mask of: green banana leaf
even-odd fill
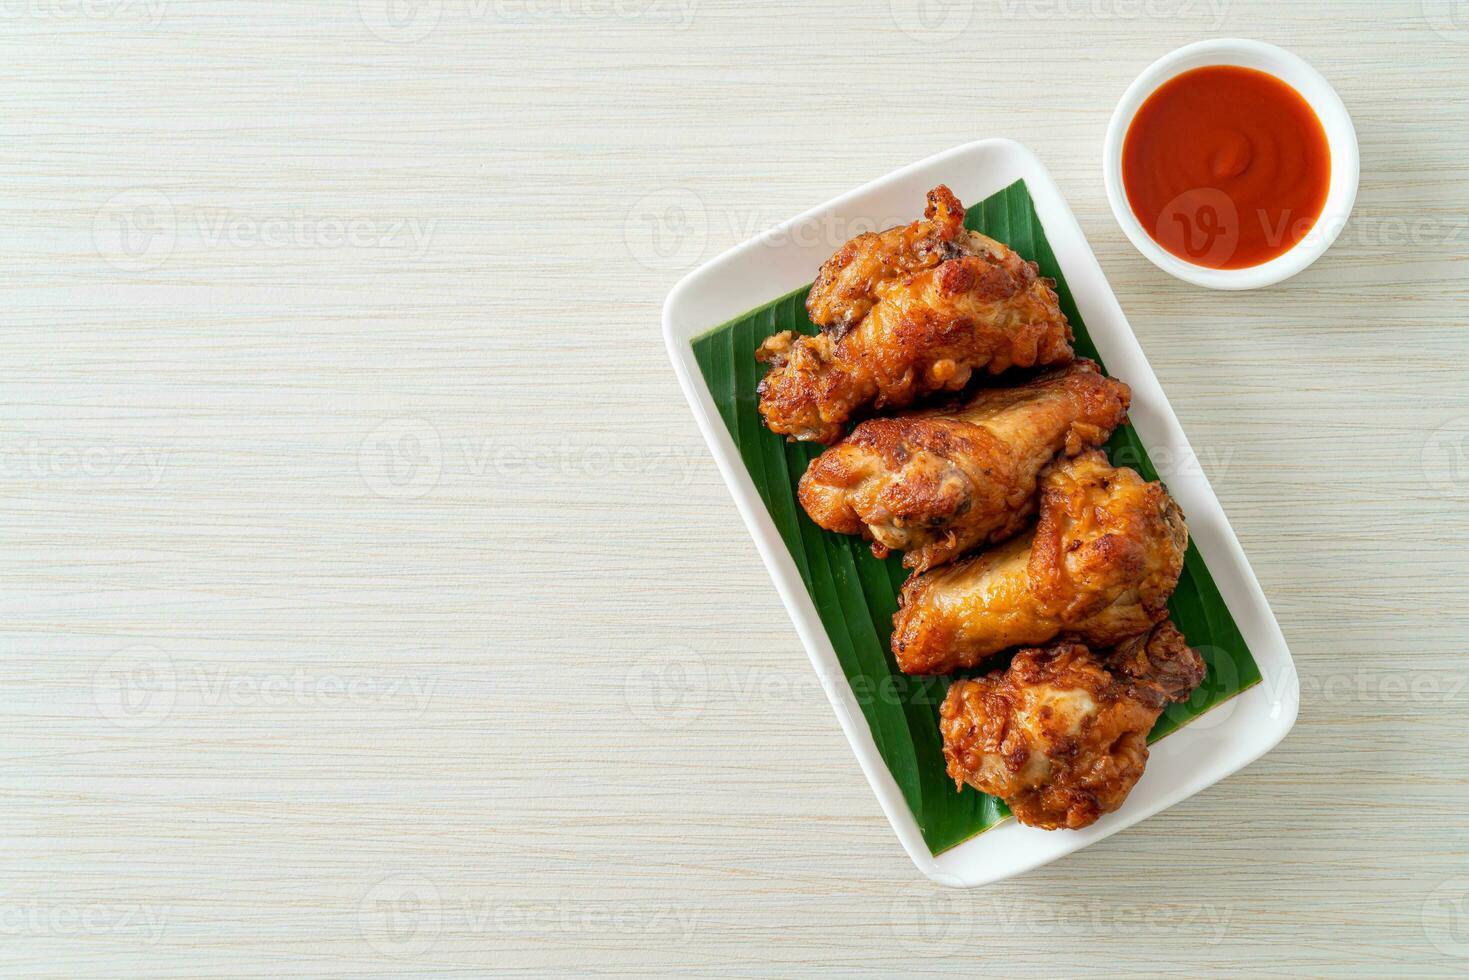
[[[788,442],[764,429],[757,412],[756,386],[764,370],[754,359],[755,348],[768,335],[787,328],[815,334],[804,307],[808,286],[775,300],[693,340],[694,353],[715,402],[772,519],[791,554],[870,727],[878,749],[912,811],[931,851],[936,854],[991,828],[1010,815],[1002,801],[969,788],[957,792],[945,769],[937,715],[951,677],[909,677],[899,671],[888,646],[898,594],[907,574],[897,554],[878,561],[860,539],[823,531],[809,520],[796,500],[796,486],[807,465],[823,447]],[[1168,708],[1149,736],[1153,742],[1258,682],[1261,675],[1202,558],[1190,543],[1181,580],[1170,604],[1173,622],[1210,665],[1206,680],[1188,702]],[[1055,281],[1061,307],[1076,333],[1076,352],[1101,362],[1021,180],[969,209],[965,225],[1008,244]],[[1106,448],[1114,463],[1131,465],[1151,481],[1158,473],[1130,425],[1119,428]]]

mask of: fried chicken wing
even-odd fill
[[[908,225],[862,234],[850,239],[824,263],[809,292],[806,307],[810,321],[841,336],[864,317],[890,285],[942,261],[967,253],[960,240],[967,234],[962,226],[966,210],[946,185],[940,185],[929,192],[924,218]]]
[[[1059,453],[1073,455],[1102,443],[1125,418],[1131,392],[1124,383],[1102,376],[1095,362],[1083,360],[1015,388],[987,390],[961,409],[868,420],[812,462],[800,481],[799,499],[811,519],[829,531],[866,536],[878,558],[893,550],[905,550],[904,565],[922,571],[952,559],[975,546],[1008,538],[1023,529],[1034,512],[1038,472]]]
[[[853,416],[866,408],[902,407],[929,393],[961,390],[975,371],[1000,372],[1012,366],[1027,367],[1068,363],[1072,358],[1072,334],[1050,281],[1039,276],[1037,267],[1004,245],[975,232],[938,230],[953,228],[958,202],[941,186],[930,195],[932,220],[879,234],[846,254],[847,246],[829,261],[814,289],[816,315],[832,327],[813,337],[786,330],[767,338],[756,351],[756,359],[771,366],[758,387],[760,414],[771,431],[797,439],[833,443]]]
[[[983,553],[911,578],[902,589],[891,646],[901,670],[908,673],[948,673],[1011,647],[1039,645],[1065,633],[1095,646],[1109,646],[1147,629],[1167,616],[1166,604],[1181,574],[1188,533],[1182,514],[1160,483],[1147,483],[1132,469],[1112,467],[1099,450],[1054,463],[1041,473],[1039,519],[1033,533],[1021,535]]]
[[[1029,648],[1017,652],[1009,668],[978,679],[955,681],[942,704],[940,724],[948,772],[960,789],[966,783],[980,791],[1001,797],[1021,823],[1044,829],[1078,829],[1119,808],[1141,776],[1148,758],[1147,736],[1168,701],[1184,702],[1205,677],[1205,664],[1172,624],[1165,621],[1101,658],[1081,643],[1060,642],[1043,649]]]

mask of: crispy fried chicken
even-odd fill
[[[1141,776],[1148,758],[1147,736],[1168,701],[1183,702],[1205,677],[1205,664],[1172,624],[1165,621],[1100,658],[1082,643],[1060,642],[1044,648],[1019,650],[1008,669],[953,683],[941,708],[941,729],[948,772],[956,782],[1002,798],[1021,823],[1044,829],[1078,829],[1119,808]]]
[[[963,408],[868,420],[812,462],[800,482],[799,499],[811,519],[828,530],[867,537],[879,558],[891,550],[906,550],[904,565],[922,571],[950,560],[977,545],[1000,541],[1022,530],[1035,510],[1037,473],[1059,453],[1071,455],[1101,444],[1124,419],[1131,393],[1124,383],[1102,376],[1094,362],[1082,360],[1017,387],[985,390]]]
[[[984,658],[1011,647],[1038,645],[1064,634],[1095,646],[1110,646],[1147,629],[1167,616],[1166,606],[1182,571],[1188,534],[1182,513],[1160,483],[1147,483],[1132,469],[1112,467],[1101,452],[1095,450],[1054,463],[1041,474],[1039,520],[1033,533],[1022,534],[990,550],[911,578],[902,590],[891,646],[900,668],[907,673],[946,673],[980,664]]]
[[[833,443],[853,416],[869,408],[903,407],[930,393],[961,390],[975,371],[998,373],[1012,366],[1029,367],[1068,363],[1072,358],[1071,331],[1050,281],[1039,276],[1038,268],[998,241],[962,229],[963,208],[945,186],[931,191],[925,219],[903,228],[861,236],[848,243],[826,263],[807,300],[812,319],[825,327],[816,337],[785,330],[766,339],[755,352],[758,360],[771,366],[759,386],[759,411],[769,429],[794,439]]]

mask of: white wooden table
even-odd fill
[[[1143,972],[1452,974],[1469,970],[1469,670],[1465,656],[1469,459],[1469,99],[1469,16],[1445,2],[1294,4],[1209,0],[1025,0],[769,4],[714,0],[368,0],[273,5],[209,0],[18,0],[1,5],[5,300],[0,342],[0,792],[0,969],[45,976],[600,973],[1066,976]],[[877,808],[678,391],[657,328],[663,294],[685,270],[768,225],[923,155],[994,134],[1034,147],[1068,196],[1202,458],[1291,642],[1305,690],[1298,728],[1273,754],[1210,791],[1058,864],[980,892],[941,891],[918,878]],[[1253,295],[1211,294],[1164,277],[1129,247],[1106,208],[1098,164],[1105,122],[1122,89],[1149,60],[1185,42],[1222,34],[1258,37],[1295,49],[1333,80],[1356,119],[1364,164],[1355,218],[1328,257],[1294,281]]]

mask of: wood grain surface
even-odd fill
[[[1469,668],[1465,664],[1469,457],[1469,95],[1469,10],[1450,2],[1255,3],[1242,0],[910,0],[765,4],[717,0],[351,0],[278,4],[193,0],[2,1],[4,322],[0,330],[0,829],[0,970],[56,977],[567,974],[793,975],[1462,974],[1469,966]],[[1134,828],[1035,873],[979,891],[940,890],[918,877],[877,807],[679,393],[658,332],[662,297],[683,272],[765,227],[920,157],[987,135],[1031,145],[1067,194],[1271,598],[1303,678],[1300,722],[1281,747],[1242,773]],[[1354,220],[1325,259],[1290,283],[1247,295],[1207,292],[1167,278],[1131,249],[1107,209],[1100,174],[1101,139],[1114,102],[1145,64],[1183,42],[1235,34],[1281,43],[1320,67],[1354,114],[1363,156]]]

